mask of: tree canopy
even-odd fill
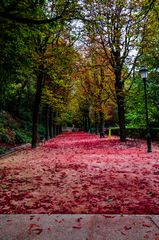
[[[104,132],[104,126],[118,125],[120,129],[120,140],[125,142],[126,136],[125,128],[129,126],[144,127],[143,121],[144,111],[144,97],[143,86],[139,72],[140,66],[144,64],[149,69],[149,76],[147,83],[150,125],[158,126],[159,120],[159,107],[158,73],[156,69],[159,65],[159,27],[159,5],[157,1],[151,0],[132,1],[111,0],[107,1],[97,0],[84,0],[80,1],[72,0],[24,0],[23,2],[15,0],[1,1],[0,6],[0,24],[1,28],[0,43],[0,80],[1,84],[0,93],[0,112],[7,112],[24,123],[28,135],[32,137],[32,146],[36,147],[41,136],[52,137],[61,131],[62,127],[73,124],[82,129],[88,131],[95,129],[100,132]],[[1,130],[4,127],[2,123]]]

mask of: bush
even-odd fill
[[[23,130],[31,132],[32,130],[32,122],[26,121],[22,121],[21,123],[21,127]]]
[[[8,148],[0,146],[0,155],[6,153],[8,150]]]
[[[15,133],[15,143],[20,144],[24,143],[28,143],[31,142],[31,137],[27,135],[27,134],[22,131],[18,130],[16,130]]]
[[[5,134],[1,135],[1,139],[3,143],[10,143],[10,140],[8,135],[3,135]]]
[[[38,127],[38,131],[39,135],[44,136],[45,136],[45,127],[41,124],[39,124]]]
[[[7,129],[3,128],[0,128],[0,140],[4,143],[9,143],[10,141],[10,139],[7,133]]]
[[[147,133],[147,132],[146,128],[142,128],[130,127],[126,127],[126,137],[137,138],[139,138],[146,139]],[[151,138],[155,140],[159,140],[159,128],[150,128]],[[111,131],[112,135],[116,135],[119,136],[119,128],[111,128]]]

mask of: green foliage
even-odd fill
[[[16,130],[15,133],[15,143],[18,144],[28,143],[31,142],[31,137],[26,134],[26,133],[21,130]]]
[[[30,142],[30,137],[32,130],[32,120],[33,106],[36,89],[36,85],[39,72],[43,71],[44,78],[42,96],[42,107],[46,104],[52,107],[53,111],[59,114],[53,117],[56,124],[65,124],[71,126],[72,123],[81,127],[83,120],[83,113],[88,112],[93,124],[94,112],[98,112],[102,109],[105,114],[105,118],[108,122],[113,115],[112,113],[116,106],[114,102],[116,98],[114,84],[114,76],[111,69],[117,70],[119,64],[122,68],[122,76],[123,83],[133,62],[130,54],[132,49],[139,50],[142,46],[144,55],[138,60],[153,70],[159,63],[159,35],[158,20],[156,12],[159,8],[157,2],[155,11],[150,12],[145,22],[143,18],[144,5],[148,7],[148,1],[140,1],[140,3],[128,1],[105,1],[97,0],[95,1],[82,1],[83,17],[87,11],[89,21],[85,21],[85,29],[83,29],[82,34],[87,35],[89,50],[80,46],[81,50],[85,49],[84,58],[80,58],[76,48],[78,44],[74,47],[74,40],[77,40],[79,32],[75,30],[72,23],[66,23],[66,19],[71,16],[72,20],[75,9],[78,15],[79,9],[80,1],[68,1],[67,14],[63,17],[62,21],[58,21],[48,25],[31,25],[23,24],[0,17],[1,36],[0,37],[0,85],[0,111],[4,110],[11,113],[15,119],[6,114],[0,115],[0,139],[5,143],[23,143]],[[30,0],[18,1],[10,0],[8,1],[2,0],[0,4],[0,11],[4,13],[8,13],[20,18],[33,19],[47,19],[51,16],[55,16],[60,14],[66,1],[49,1],[50,7],[46,9],[47,1],[28,1]],[[136,76],[134,83],[130,91],[126,96],[126,121],[127,125],[139,128],[145,127],[145,107],[143,86],[140,77]],[[159,76],[155,73],[151,72],[147,83],[148,103],[150,125],[159,126]],[[44,116],[42,122],[38,128],[39,135],[45,135],[44,121]],[[143,29],[145,29],[146,35],[141,45],[139,42],[142,37]],[[86,65],[87,55],[92,56],[92,63],[88,61],[87,67],[82,67]],[[105,67],[103,74],[98,67],[102,62]],[[80,64],[84,71],[79,72]],[[106,51],[110,42],[109,48],[110,52]],[[75,99],[72,100],[70,96],[72,94]],[[88,15],[94,11],[97,13]],[[121,46],[122,51],[118,55]],[[142,14],[142,20],[138,21],[141,16]],[[130,75],[129,81],[133,80]],[[102,38],[102,44],[99,42]],[[115,54],[111,60],[112,54]],[[115,58],[120,55],[119,59]],[[68,106],[72,103],[72,107]]]
[[[0,128],[0,138],[2,142],[8,144],[9,143],[13,143],[14,141],[14,131],[10,130],[12,129],[6,128],[2,127],[4,128]]]
[[[32,122],[30,121],[26,121],[22,120],[21,123],[21,127],[24,131],[29,132],[31,133],[32,129]]]
[[[6,135],[2,134],[1,137],[2,142],[5,143],[10,143],[10,139],[8,135]]]
[[[40,136],[45,136],[45,127],[41,124],[39,124],[38,127],[38,132]]]
[[[31,128],[31,123],[29,122],[22,121],[22,123],[21,124],[20,119],[14,119],[12,115],[7,112],[2,112],[0,115],[0,139],[3,143],[8,144],[17,144],[26,143],[31,141],[30,133],[28,133],[31,132],[30,126]],[[26,125],[27,127],[25,128],[24,126]],[[29,128],[28,126],[29,124]]]
[[[8,148],[6,147],[0,146],[0,155],[3,154],[5,154],[8,150]]]

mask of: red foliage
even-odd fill
[[[137,143],[129,140],[125,143],[121,143],[117,137],[107,138],[101,139],[97,136],[81,132],[79,133],[64,133],[55,138],[48,141],[42,146],[32,150],[27,150],[20,152],[15,156],[11,156],[1,161],[0,170],[0,214],[17,213],[28,213],[32,214],[39,213],[45,213],[49,214],[56,213],[92,213],[115,214],[123,213],[126,214],[159,214],[159,150],[157,145],[153,143],[153,153],[146,153],[146,142],[139,140]],[[80,229],[80,219],[74,227]],[[36,228],[35,230],[39,235],[42,229]]]

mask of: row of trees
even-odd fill
[[[76,56],[76,52],[72,45],[73,41],[70,35],[70,26],[69,22],[65,22],[66,14],[70,13],[68,19],[72,14],[72,7],[75,12],[76,6],[74,2],[52,1],[31,1],[27,0],[22,2],[16,1],[2,1],[0,11],[2,32],[1,41],[1,100],[1,110],[6,110],[18,117],[26,119],[32,117],[32,147],[36,147],[38,142],[38,134],[39,112],[46,114],[46,121],[49,125],[46,124],[46,138],[52,137],[55,132],[59,132],[59,123],[56,130],[52,120],[53,116],[59,117],[69,100],[68,93],[71,87],[70,77],[74,70],[74,63]],[[47,25],[42,23],[48,23]]]
[[[104,120],[118,122],[120,129],[120,141],[126,141],[125,127],[127,122],[137,124],[144,111],[141,81],[135,72],[143,62],[152,70],[159,66],[158,43],[159,39],[158,24],[158,14],[159,6],[157,1],[114,0],[104,1],[99,0],[89,1],[66,1],[62,0],[54,1],[25,0],[21,2],[16,0],[7,1],[3,0],[0,4],[1,35],[0,40],[1,49],[0,70],[1,77],[0,100],[0,111],[5,110],[22,119],[32,121],[32,147],[36,147],[38,142],[38,132],[39,116],[45,122],[46,130],[46,140],[60,131],[61,125],[65,122],[82,124],[85,130],[90,129],[93,123],[97,133],[99,124],[99,132],[104,133]],[[151,100],[150,115],[153,123],[158,117],[158,92],[154,84],[158,84],[157,73],[151,71],[148,89]]]

